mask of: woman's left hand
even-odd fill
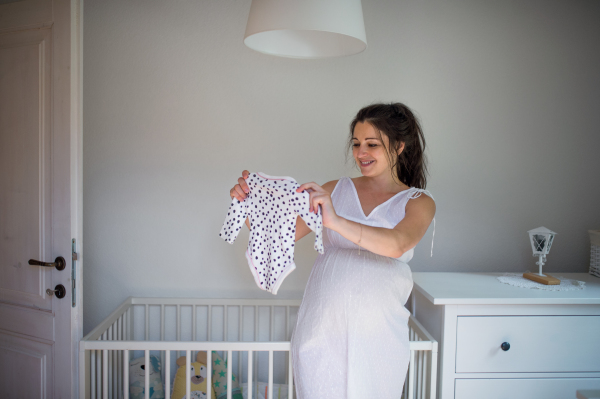
[[[296,191],[300,193],[305,190],[310,194],[310,200],[309,198],[310,207],[309,211],[317,214],[320,205],[321,207],[324,227],[332,228],[340,217],[336,213],[333,206],[330,193],[314,182],[302,184]]]

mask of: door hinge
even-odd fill
[[[74,237],[72,240],[72,263],[71,278],[72,300],[72,307],[76,307],[76,262],[78,258],[78,255],[76,251],[76,241]]]

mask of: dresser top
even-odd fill
[[[506,273],[461,273],[439,272],[413,272],[414,289],[419,291],[434,304],[438,305],[455,304],[490,304],[494,305],[521,304],[541,304],[545,305],[556,304],[600,304],[600,279],[586,273],[549,273],[553,276],[582,281],[586,283],[584,289],[571,291],[549,291],[516,287],[501,282],[496,278]]]

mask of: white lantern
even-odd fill
[[[546,256],[550,250],[556,233],[544,227],[539,227],[528,232],[533,253],[533,256],[538,256],[538,262],[535,263],[539,266],[539,273],[525,273],[522,277],[548,285],[555,285],[560,284],[560,280],[548,275],[544,275],[542,272],[542,268],[546,260]]]

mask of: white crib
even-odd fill
[[[273,384],[287,384],[287,398],[294,399],[290,340],[298,309],[301,300],[213,299],[166,298],[136,298],[130,297],[85,337],[80,341],[80,397],[94,399],[129,399],[129,360],[138,356],[144,356],[147,365],[151,353],[161,359],[165,397],[169,399],[175,368],[173,357],[187,356],[186,386],[187,398],[190,398],[190,362],[198,351],[208,351],[207,386],[211,386],[212,368],[211,351],[221,352],[227,361],[227,398],[232,399],[232,385],[233,365],[237,366],[238,381],[246,383],[247,399],[258,399],[256,391],[258,381],[267,382],[268,399],[273,399]],[[399,397],[406,399],[436,398],[437,362],[438,344],[412,315],[409,320],[410,336],[410,363],[404,389]],[[145,398],[149,399],[149,367],[145,368]]]

